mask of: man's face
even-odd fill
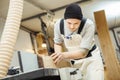
[[[73,32],[77,30],[78,29],[81,22],[81,20],[77,19],[66,19],[67,27]]]

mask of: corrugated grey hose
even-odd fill
[[[13,57],[14,49],[16,42],[20,26],[22,16],[23,8],[23,1],[25,0],[10,0],[8,13],[4,29],[1,37],[0,46],[0,79],[5,77],[7,74],[12,58]]]

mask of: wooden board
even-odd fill
[[[70,62],[66,61],[62,61],[57,65],[54,64],[52,58],[49,56],[44,56],[38,55],[38,61],[39,67],[50,68],[60,68],[67,67],[71,67],[71,66]]]
[[[102,11],[98,11],[94,12],[95,21],[96,23],[98,36],[100,43],[104,59],[105,59],[106,71],[107,80],[120,80],[120,66],[118,62],[114,47],[113,48],[113,44],[111,40],[108,27],[105,14],[104,10],[100,10]]]

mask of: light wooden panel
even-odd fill
[[[105,58],[106,72],[107,76],[107,80],[120,80],[120,64],[119,66],[118,61],[116,55],[115,50],[113,46],[112,41],[111,41],[109,32],[107,23],[105,14],[104,10],[100,10],[102,11],[98,11],[94,12],[95,22],[96,20],[97,31],[99,39],[103,54],[104,60]]]
[[[71,67],[71,66],[70,62],[66,61],[67,60],[63,60],[57,65],[55,65],[52,59],[52,57],[48,56],[44,56],[39,54],[38,57],[38,59],[39,67],[50,68],[58,68]]]

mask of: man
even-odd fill
[[[64,21],[64,27],[61,28],[61,19],[57,21],[54,27],[54,43],[55,54],[54,52],[51,56],[55,64],[60,64],[58,63],[62,60],[68,59],[72,62],[72,66],[80,69],[83,75],[83,80],[104,80],[104,70],[101,55],[100,57],[100,52],[98,48],[95,44],[94,38],[95,28],[95,27],[93,23],[90,19],[86,19],[83,24],[82,21],[84,20],[81,8],[76,4],[70,4],[66,9],[64,14],[64,18],[63,23]],[[67,50],[63,52],[62,49],[62,43],[64,43]],[[60,30],[64,29],[63,30],[63,31]]]

